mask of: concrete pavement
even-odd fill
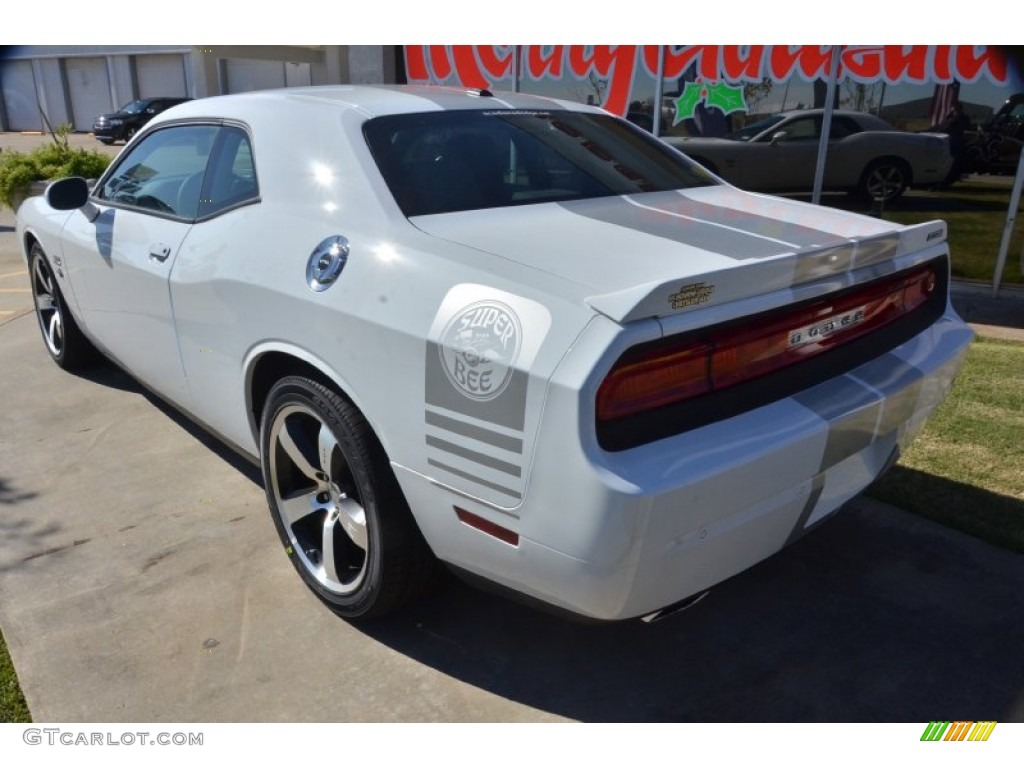
[[[107,366],[84,378],[63,373],[48,361],[31,315],[0,328],[0,389],[5,407],[0,429],[0,622],[34,718],[40,721],[674,721],[761,720],[922,721],[963,717],[1004,721],[1024,718],[1024,674],[1021,667],[1024,558],[867,499],[860,500],[792,548],[712,591],[698,607],[654,625],[577,626],[446,580],[437,591],[392,620],[360,628],[335,618],[306,591],[279,548],[255,471],[140,391],[126,376]]]

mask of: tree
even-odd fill
[[[574,85],[569,88],[569,92],[576,101],[600,106],[604,103],[604,99],[608,86],[608,81],[600,79],[591,71],[588,75],[586,84],[579,83]]]
[[[869,112],[875,110],[878,105],[878,99],[881,83],[864,84],[852,81],[849,77],[840,84],[840,90],[842,94],[840,98],[840,104],[844,107],[861,112]]]
[[[770,78],[764,77],[760,83],[746,83],[743,87],[743,94],[745,102],[747,106],[747,113],[751,115],[758,113],[758,107],[763,100],[769,95],[773,87],[773,83]]]

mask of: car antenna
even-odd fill
[[[493,97],[494,95],[491,91],[485,88],[483,89],[473,88],[475,89],[468,89],[468,94],[470,95],[482,97]]]

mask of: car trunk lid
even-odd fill
[[[942,221],[909,228],[867,217],[717,185],[687,190],[536,204],[416,217],[412,223],[427,233],[502,257],[584,285],[590,307],[620,323],[651,317],[663,317],[790,287],[886,261],[900,254],[946,238]]]

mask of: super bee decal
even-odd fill
[[[479,401],[489,401],[501,395],[511,379],[522,341],[521,323],[513,310],[506,305],[496,301],[480,301],[460,310],[448,323],[441,336],[439,351],[441,362],[450,382],[467,397]]]
[[[427,458],[432,474],[454,487],[506,507],[514,506],[522,499],[528,414],[538,410],[542,391],[530,391],[530,370],[550,327],[550,312],[537,302],[483,286],[466,284],[454,287],[445,298],[433,322],[426,346],[425,373],[425,438]]]

